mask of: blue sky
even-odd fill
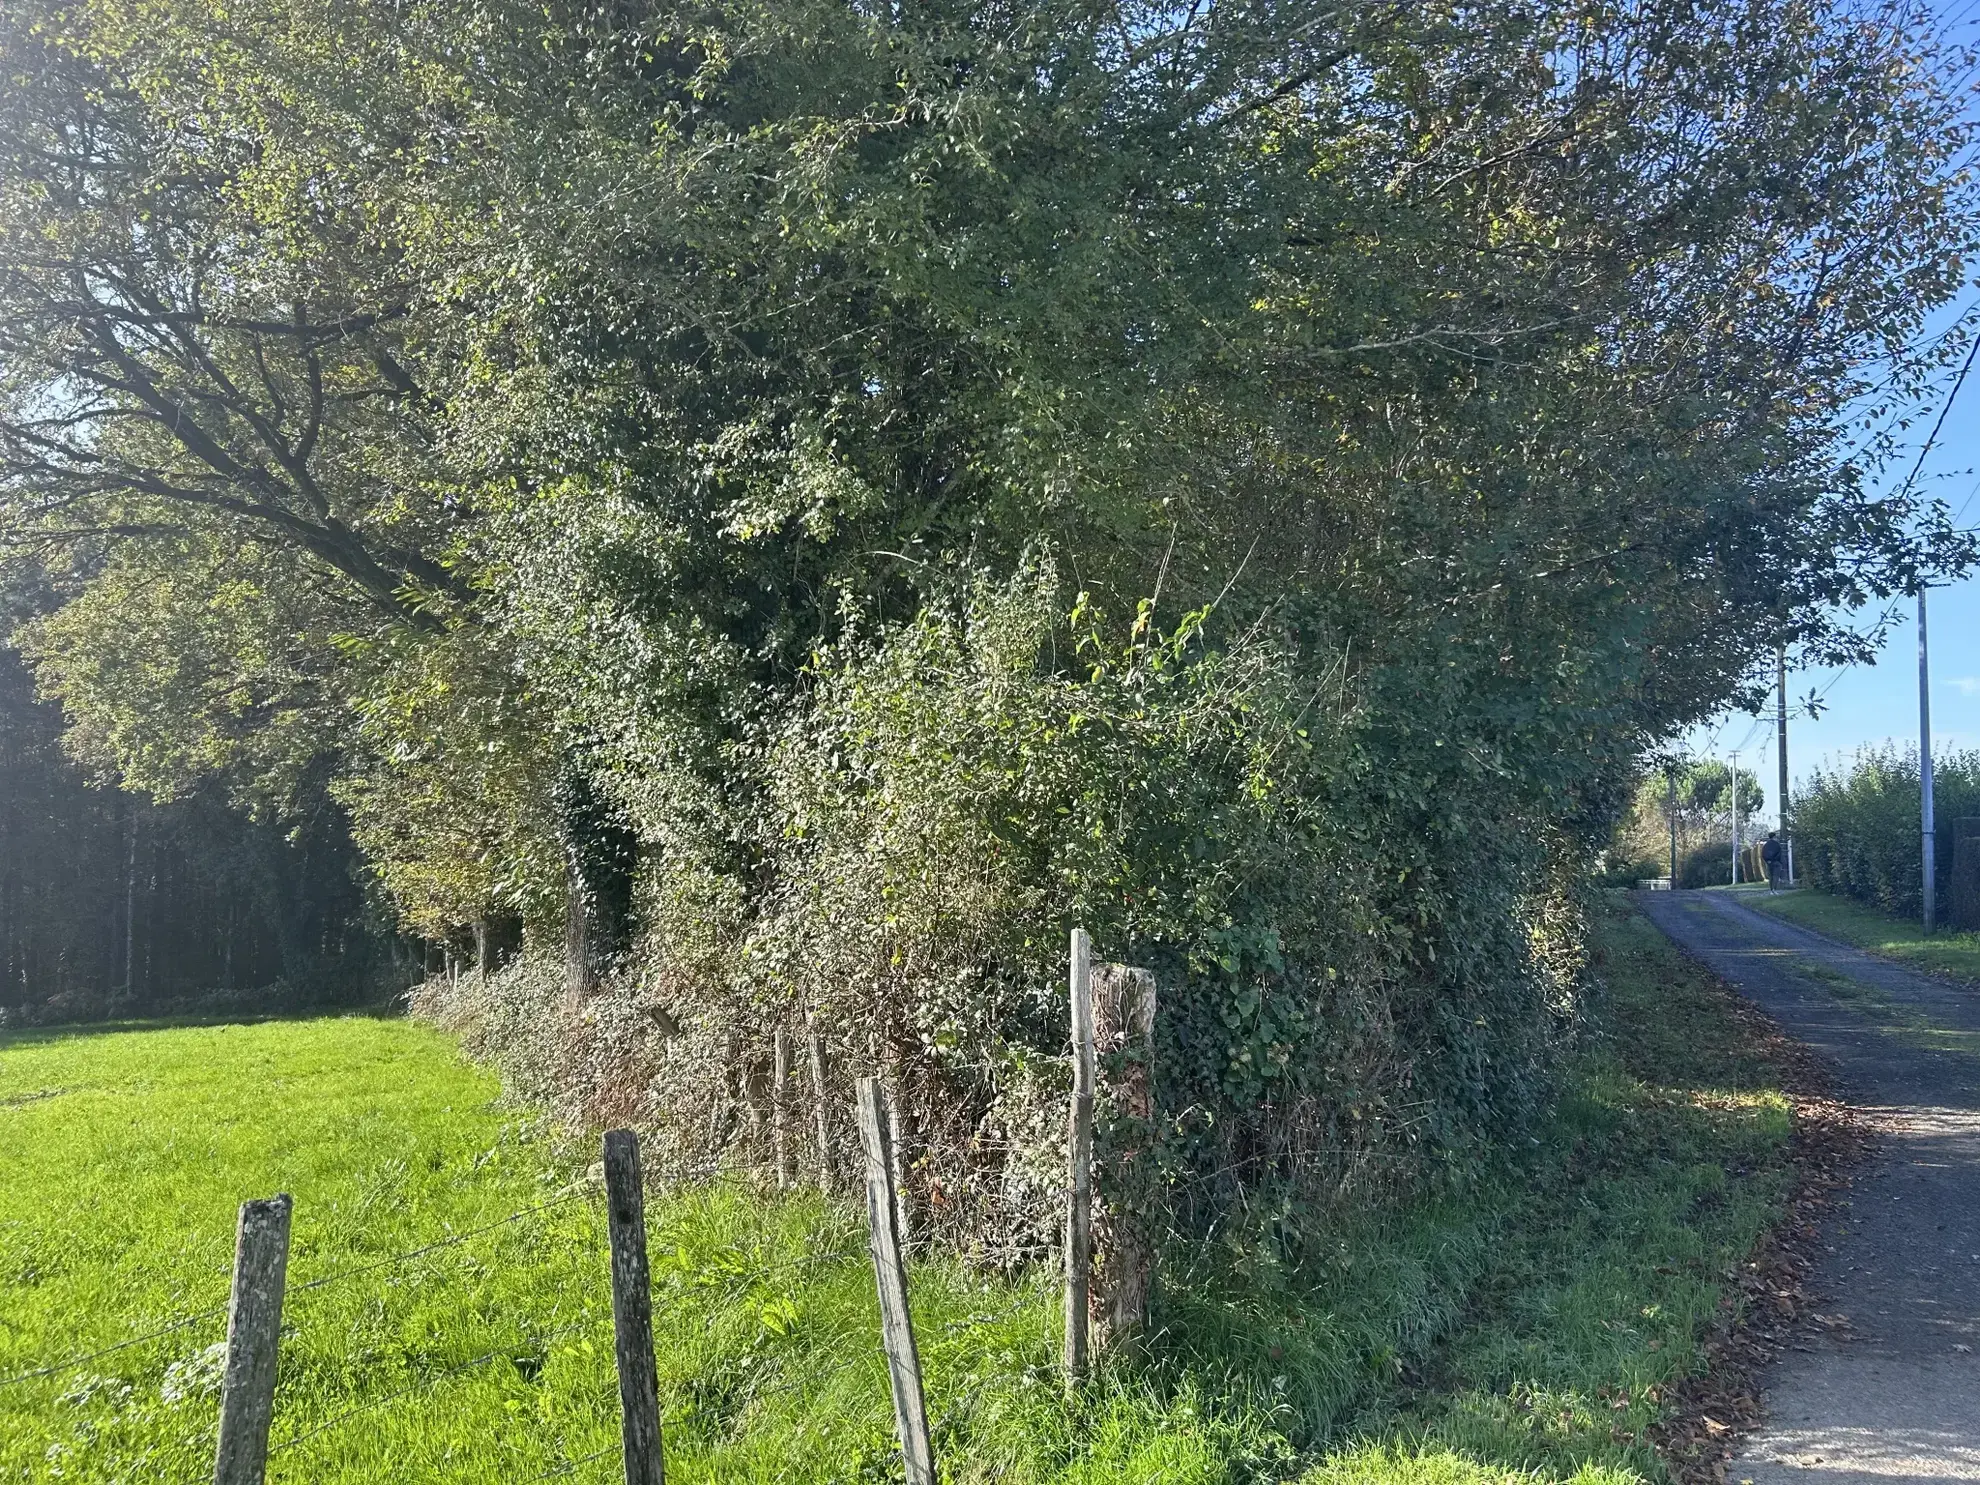
[[[1876,663],[1842,670],[1820,669],[1789,673],[1791,709],[1813,690],[1823,695],[1824,710],[1816,719],[1790,712],[1789,771],[1798,786],[1816,766],[1845,763],[1858,749],[1890,743],[1912,747],[1918,740],[1919,708],[1915,605],[1903,599]],[[1980,748],[1980,575],[1971,575],[1954,585],[1930,591],[1927,616],[1931,655],[1930,696],[1935,757],[1955,748]],[[1923,465],[1920,485],[1946,500],[1966,527],[1980,524],[1980,369],[1975,372],[1949,412],[1937,443]],[[1758,772],[1766,798],[1765,814],[1771,823],[1777,804],[1772,710],[1760,721],[1738,712],[1690,734],[1684,742],[1693,754],[1723,756],[1744,744],[1739,763]],[[1881,606],[1854,616],[1859,626],[1868,628],[1883,611]],[[1900,461],[1892,480],[1901,480],[1909,468],[1909,459]]]
[[[1844,764],[1860,749],[1889,743],[1915,747],[1920,733],[1915,604],[1904,599],[1874,665],[1789,673],[1790,708],[1814,690],[1823,696],[1823,711],[1816,719],[1790,712],[1789,773],[1798,788],[1816,767]],[[1929,592],[1927,617],[1931,652],[1930,704],[1935,758],[1953,749],[1980,748],[1980,575],[1970,575],[1958,583]],[[1965,527],[1980,526],[1980,366],[1976,368],[1948,412],[1937,440],[1920,469],[1920,488],[1945,500]],[[1757,772],[1764,788],[1768,824],[1778,817],[1773,713],[1760,720],[1739,712],[1692,732],[1683,744],[1695,756],[1711,753],[1722,758],[1744,744],[1739,763]],[[1965,45],[1980,40],[1980,18],[1973,0],[1942,0],[1938,8],[1948,35]],[[1895,460],[1889,484],[1905,479],[1936,413],[1919,420],[1911,453]],[[1857,627],[1868,629],[1885,610],[1882,605],[1852,617]],[[1966,303],[1980,295],[1980,285],[1969,285]],[[1933,328],[1943,329],[1954,317],[1947,312]]]

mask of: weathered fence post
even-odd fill
[[[292,1210],[291,1196],[282,1193],[271,1198],[246,1202],[239,1209],[218,1442],[214,1474],[215,1485],[263,1485],[275,1388]]]
[[[1092,1347],[1098,1351],[1145,1325],[1154,1263],[1154,1174],[1150,1157],[1154,1141],[1153,1036],[1157,988],[1153,971],[1105,963],[1091,969],[1094,1035],[1100,1055],[1104,1057],[1105,1127],[1096,1138],[1098,1213],[1094,1219],[1091,1310]]]
[[[905,1153],[902,1138],[902,1101],[897,1080],[882,1075],[882,1086],[888,1117],[887,1147],[890,1161],[890,1175],[894,1204],[896,1240],[902,1252],[906,1252],[912,1240],[912,1214],[909,1204],[906,1180]]]
[[[641,1173],[637,1137],[629,1130],[614,1130],[603,1137],[617,1369],[621,1393],[624,1470],[627,1485],[664,1485],[664,1462],[660,1426]]]
[[[1085,1377],[1089,1362],[1088,1302],[1090,1283],[1092,1200],[1092,1150],[1095,1068],[1094,1029],[1092,1009],[1090,938],[1084,929],[1074,928],[1070,940],[1070,988],[1073,1088],[1069,1133],[1069,1179],[1065,1247],[1065,1309],[1064,1366],[1068,1381],[1076,1383]]]
[[[894,1139],[890,1109],[880,1078],[866,1077],[858,1084],[858,1120],[865,1161],[865,1188],[871,1249],[881,1312],[883,1335],[907,1485],[935,1485],[935,1474],[918,1355],[912,1328],[894,1185]]]
[[[780,1027],[773,1034],[772,1105],[772,1130],[773,1160],[777,1187],[781,1190],[788,1189],[793,1183],[792,1164],[789,1134],[789,1092],[790,1072],[789,1040],[786,1032]]]
[[[828,1112],[824,1038],[816,1029],[813,1015],[808,1034],[808,1051],[813,1090],[817,1148],[817,1182],[821,1191],[830,1192],[832,1184],[832,1168]]]

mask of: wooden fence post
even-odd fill
[[[1098,1211],[1094,1220],[1090,1310],[1093,1348],[1098,1351],[1145,1326],[1155,1258],[1154,1229],[1156,1194],[1150,1157],[1154,1141],[1153,1040],[1157,988],[1153,971],[1103,963],[1091,969],[1094,1037],[1104,1059],[1105,1128],[1096,1135]]]
[[[1090,1284],[1092,1201],[1092,1150],[1095,1068],[1094,1030],[1092,1011],[1090,938],[1084,929],[1073,928],[1070,941],[1070,987],[1073,1087],[1069,1134],[1069,1180],[1065,1246],[1065,1307],[1064,1366],[1068,1381],[1075,1384],[1085,1378],[1089,1363],[1088,1301]]]
[[[891,1114],[880,1078],[867,1076],[858,1082],[858,1118],[865,1163],[865,1188],[871,1249],[881,1310],[882,1329],[907,1485],[935,1485],[935,1473],[917,1350],[911,1322],[894,1187],[893,1136]]]
[[[279,1341],[293,1203],[286,1193],[271,1198],[246,1202],[240,1207],[230,1301],[227,1346],[214,1477],[215,1485],[263,1485],[277,1371]]]
[[[772,1101],[772,1132],[773,1158],[776,1185],[781,1191],[793,1185],[792,1163],[789,1134],[789,1092],[790,1072],[789,1037],[780,1026],[773,1034]]]
[[[661,1438],[641,1174],[637,1137],[629,1130],[614,1130],[603,1136],[617,1368],[622,1406],[622,1442],[626,1485],[664,1485],[664,1458]]]
[[[814,1015],[808,1034],[810,1070],[813,1088],[817,1149],[817,1182],[821,1191],[830,1192],[832,1185],[832,1168],[828,1112],[824,1038],[816,1029]]]

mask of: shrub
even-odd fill
[[[1920,831],[1921,791],[1917,749],[1886,748],[1861,750],[1844,770],[1819,769],[1794,804],[1793,821],[1796,872],[1807,884],[1861,901],[1898,917],[1916,917],[1922,912]],[[1954,837],[1960,817],[1980,815],[1980,751],[1964,750],[1934,755],[1937,900],[1946,902],[1951,882]]]
[[[1731,879],[1731,845],[1729,839],[1709,840],[1680,854],[1678,887],[1693,889],[1727,885]]]
[[[584,1124],[631,1119],[647,1128],[656,1171],[683,1176],[730,1165],[765,1170],[780,1123],[806,1169],[815,1143],[809,1038],[821,1040],[835,1180],[854,1174],[851,1078],[877,1068],[894,1089],[918,1218],[999,1259],[1041,1250],[1055,1238],[1068,1088],[1064,926],[1086,925],[1100,955],[1157,971],[1160,1155],[1181,1223],[1200,1231],[1237,1204],[1311,1206],[1379,1196],[1479,1134],[1512,1131],[1545,1101],[1551,1050],[1575,1021],[1583,851],[1549,823],[1556,803],[1536,793],[1530,816],[1435,735],[1413,757],[1354,708],[1327,709],[1299,679],[1296,636],[1260,627],[1217,645],[1199,612],[1165,637],[1076,606],[1069,635],[1052,570],[1036,563],[1009,584],[977,580],[882,639],[853,638],[816,659],[812,705],[761,746],[757,897],[738,891],[731,836],[697,828],[676,795],[621,790],[648,846],[641,868],[642,943],[591,997],[568,999],[555,966],[532,959],[498,976],[430,990],[421,1006],[503,1063],[514,1085]],[[780,1098],[773,1077],[780,1043],[797,1077]]]

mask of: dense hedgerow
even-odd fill
[[[771,1075],[822,1040],[829,1146],[846,1166],[845,1080],[876,1067],[896,1085],[917,1220],[1013,1255],[1044,1243],[1062,1119],[1067,930],[1158,976],[1161,1151],[1180,1222],[1299,1225],[1306,1207],[1377,1195],[1512,1129],[1549,1095],[1551,1055],[1576,1022],[1577,882],[1623,810],[1636,758],[1753,689],[1756,650],[1852,651],[1833,613],[1964,564],[1973,542],[1914,487],[1879,494],[1877,434],[1964,355],[1965,331],[1926,338],[1980,242],[1962,58],[1912,0],[1437,0],[1408,7],[746,0],[601,6],[564,0],[15,0],[0,24],[0,550],[50,596],[21,637],[97,766],[161,795],[212,779],[272,810],[325,770],[378,883],[422,937],[492,947],[524,926],[525,962],[433,1008],[573,1118],[641,1122],[660,1166],[760,1165],[791,1110]]]
[[[630,964],[581,1001],[564,998],[557,966],[533,959],[496,977],[430,989],[421,1005],[510,1067],[513,1082],[583,1123],[630,1119],[661,1135],[657,1159],[680,1175],[735,1161],[767,1171],[777,1114],[771,1075],[780,1034],[797,1077],[785,1095],[796,1167],[815,1162],[809,1036],[823,1039],[835,1180],[853,1175],[851,1076],[881,1070],[894,1090],[906,1134],[913,1202],[931,1221],[1006,1258],[1051,1241],[1063,1178],[1067,1067],[1066,925],[1086,925],[1102,957],[1153,967],[1159,982],[1157,1090],[1166,1178],[1179,1220],[1201,1227],[1243,1199],[1318,1206],[1392,1190],[1478,1135],[1507,1134],[1545,1102],[1550,1052],[1574,1025],[1581,932],[1572,873],[1548,847],[1556,825],[1541,799],[1522,820],[1483,824],[1507,803],[1496,781],[1426,776],[1361,711],[1311,696],[1292,625],[1265,622],[1219,646],[1207,611],[1162,636],[1138,620],[1125,643],[1090,605],[1065,613],[1053,569],[1035,561],[1011,584],[969,584],[904,628],[819,656],[812,707],[762,749],[762,899],[710,896],[725,848],[655,818],[667,804],[627,789],[627,809],[653,841],[642,879],[646,936]],[[1451,819],[1480,819],[1455,840]]]
[[[1898,917],[1915,918],[1922,912],[1921,789],[1917,749],[1890,747],[1863,750],[1844,768],[1819,768],[1794,802],[1793,819],[1796,872],[1811,885],[1868,903]],[[1980,816],[1980,750],[1934,753],[1935,871],[1938,902],[1948,902],[1955,859],[1954,841],[1961,819]]]

